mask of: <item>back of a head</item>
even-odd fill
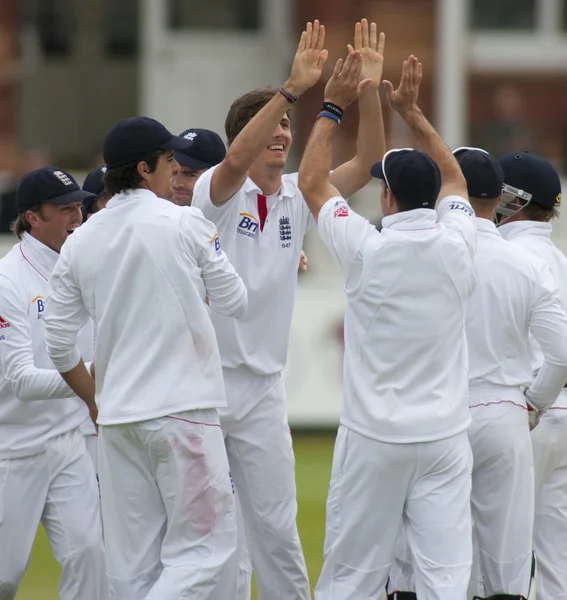
[[[258,88],[242,95],[233,102],[230,108],[225,121],[225,131],[228,145],[230,145],[247,124],[279,91],[274,88]]]
[[[438,167],[431,157],[424,153],[413,149],[392,149],[385,154],[382,161],[374,165],[370,173],[375,177],[381,179],[394,196],[399,212],[423,208],[434,209],[441,189],[441,175]]]
[[[458,162],[466,181],[469,199],[474,210],[481,215],[488,212],[492,213],[498,204],[501,196],[504,177],[502,168],[496,159],[486,151],[479,148],[462,147],[456,149],[453,153]]]
[[[502,224],[512,218],[516,220],[520,218],[537,221],[548,221],[559,216],[558,209],[561,203],[561,183],[558,173],[551,163],[538,155],[524,151],[510,153],[502,157],[499,161],[504,174],[503,198],[497,209]]]

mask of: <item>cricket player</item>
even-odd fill
[[[104,176],[107,170],[106,164],[92,171],[85,178],[82,189],[93,195],[83,201],[83,220],[86,221],[93,214],[105,207],[111,196],[106,190],[104,184]]]
[[[499,163],[489,154],[480,149],[461,148],[454,151],[467,182],[468,194],[477,218],[477,250],[475,258],[476,286],[468,305],[466,327],[469,356],[469,406],[472,418],[468,433],[473,455],[471,506],[477,535],[484,592],[483,598],[498,600],[520,600],[528,597],[531,577],[534,494],[533,462],[528,420],[528,407],[533,407],[532,414],[545,410],[554,402],[567,380],[567,320],[550,270],[546,263],[504,240],[494,224],[495,211],[501,200],[503,173]],[[529,351],[530,333],[542,349],[542,362],[534,381]],[[389,585],[394,590],[411,590],[399,576],[404,570],[404,564],[392,570]]]
[[[19,182],[16,197],[18,214],[12,229],[20,240],[0,262],[0,600],[13,600],[28,564],[39,523],[44,524],[54,556],[61,566],[59,593],[61,600],[107,600],[108,592],[100,519],[99,495],[94,466],[88,454],[85,439],[95,440],[95,429],[86,406],[60,377],[45,349],[44,311],[49,279],[65,241],[81,223],[81,202],[89,197],[69,174],[59,169],[47,167],[26,174]],[[79,353],[88,361],[93,360],[92,323],[86,323],[79,335]]]
[[[371,172],[383,181],[381,203],[384,216],[381,232],[351,209],[329,180],[333,138],[339,125],[336,115],[324,109],[329,104],[345,109],[368,82],[358,83],[356,56],[338,63],[325,90],[325,103],[314,128],[299,169],[299,184],[324,241],[344,275],[347,300],[345,327],[344,400],[335,450],[328,498],[324,565],[315,592],[315,600],[358,600],[379,598],[385,585],[398,536],[404,524],[416,566],[415,577],[418,597],[423,600],[465,600],[472,559],[470,503],[471,453],[466,431],[470,421],[467,403],[467,353],[464,327],[466,306],[474,286],[473,263],[476,233],[474,213],[466,197],[466,184],[457,162],[417,105],[422,66],[413,55],[404,64],[400,86],[395,92],[390,82],[385,82],[390,106],[402,116],[417,142],[428,154],[409,149],[389,150]],[[375,140],[380,152],[384,150],[383,127]]]
[[[282,175],[292,142],[290,108],[305,91],[317,83],[328,55],[324,47],[325,28],[317,21],[308,24],[301,37],[289,78],[281,89],[255,90],[237,99],[231,106],[225,125],[229,146],[225,159],[198,179],[194,190],[193,205],[202,209],[205,216],[217,224],[226,252],[247,285],[250,305],[247,315],[237,322],[212,314],[221,353],[228,404],[220,413],[231,469],[244,517],[246,539],[249,545],[259,600],[307,600],[310,596],[309,583],[296,524],[296,495],[293,452],[287,419],[285,393],[282,374],[285,366],[297,278],[297,271],[304,235],[313,222],[297,184],[297,174]],[[333,170],[332,179],[345,196],[351,196],[370,180],[369,169],[378,158],[374,142],[381,113],[376,84],[364,91],[359,100],[360,120],[357,157]],[[355,44],[363,53],[366,75],[379,83],[382,71],[384,38],[377,35],[376,26],[365,21],[357,24]]]
[[[199,177],[210,168],[220,163],[226,157],[226,148],[221,138],[216,132],[205,129],[194,128],[183,131],[179,136],[187,140],[188,145],[186,149],[175,152],[175,159],[180,166],[174,171],[172,186],[173,192],[172,201],[181,206],[191,206],[195,184]]]
[[[223,599],[215,590],[221,573],[236,550],[236,526],[233,495],[226,452],[216,409],[226,404],[220,359],[215,333],[194,279],[200,273],[211,306],[219,313],[240,317],[247,308],[247,290],[222,251],[216,230],[197,208],[177,206],[163,199],[170,197],[172,172],[177,166],[172,153],[185,147],[186,141],[171,134],[160,122],[144,117],[123,120],[111,129],[104,142],[105,187],[112,196],[105,209],[93,215],[66,243],[51,278],[51,291],[46,302],[47,351],[66,381],[99,417],[99,472],[102,511],[111,595],[122,600],[178,600],[185,597],[195,600]],[[94,383],[75,348],[77,333],[90,315],[98,330],[95,351],[96,404]]]
[[[531,432],[534,460],[535,486],[534,549],[537,563],[536,596],[538,600],[567,600],[567,481],[567,392],[565,388],[558,396],[552,407],[542,415],[539,424]],[[502,223],[498,230],[504,238],[512,243],[515,248],[520,248],[543,260],[549,265],[558,289],[563,308],[567,310],[567,260],[551,240],[552,226],[551,221],[559,216],[558,208],[561,202],[561,183],[557,172],[549,162],[538,156],[527,152],[515,152],[501,158],[500,163],[504,172],[503,199],[498,209]],[[541,370],[545,355],[543,346],[534,340],[530,347],[534,372]]]

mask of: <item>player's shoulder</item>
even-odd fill
[[[8,277],[18,272],[24,266],[25,262],[24,255],[21,250],[21,242],[17,242],[12,247],[0,260],[0,275]]]

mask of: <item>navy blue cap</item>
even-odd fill
[[[504,172],[504,184],[532,195],[531,202],[546,208],[560,207],[561,202],[561,182],[557,172],[550,162],[535,154],[525,151],[509,153],[500,158],[499,162]]]
[[[69,173],[54,167],[43,167],[25,174],[19,181],[16,194],[16,202],[18,213],[22,213],[37,204],[68,204],[90,198],[92,194],[87,191],[82,190],[77,182]]]
[[[106,165],[109,169],[118,167],[141,160],[149,153],[161,149],[172,150],[176,151],[185,149],[188,145],[188,140],[177,137],[172,134],[159,122],[154,119],[146,117],[134,117],[118,122],[107,134],[103,147],[103,157]]]
[[[437,164],[425,153],[412,149],[395,149],[387,152],[380,163],[376,163],[371,170],[372,175],[383,180],[396,198],[408,208],[434,208],[441,188],[441,176]]]
[[[502,169],[498,161],[490,154],[481,148],[462,147],[452,151],[458,162],[467,184],[468,195],[470,198],[485,199],[497,199],[502,193],[502,186],[504,182],[504,177]]]
[[[106,190],[104,182],[104,176],[107,170],[106,164],[92,171],[85,178],[82,189],[94,195],[83,202],[83,212],[85,217],[92,212],[92,205],[106,193]]]
[[[175,159],[179,164],[192,169],[199,170],[208,169],[222,162],[226,155],[226,148],[220,136],[212,130],[194,128],[188,129],[181,133],[179,137],[187,140],[189,145],[186,149],[175,152]]]

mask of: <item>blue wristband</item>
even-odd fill
[[[323,118],[323,117],[332,119],[333,120],[338,124],[340,124],[340,118],[336,115],[330,112],[326,111],[321,111],[318,116],[317,118]]]

